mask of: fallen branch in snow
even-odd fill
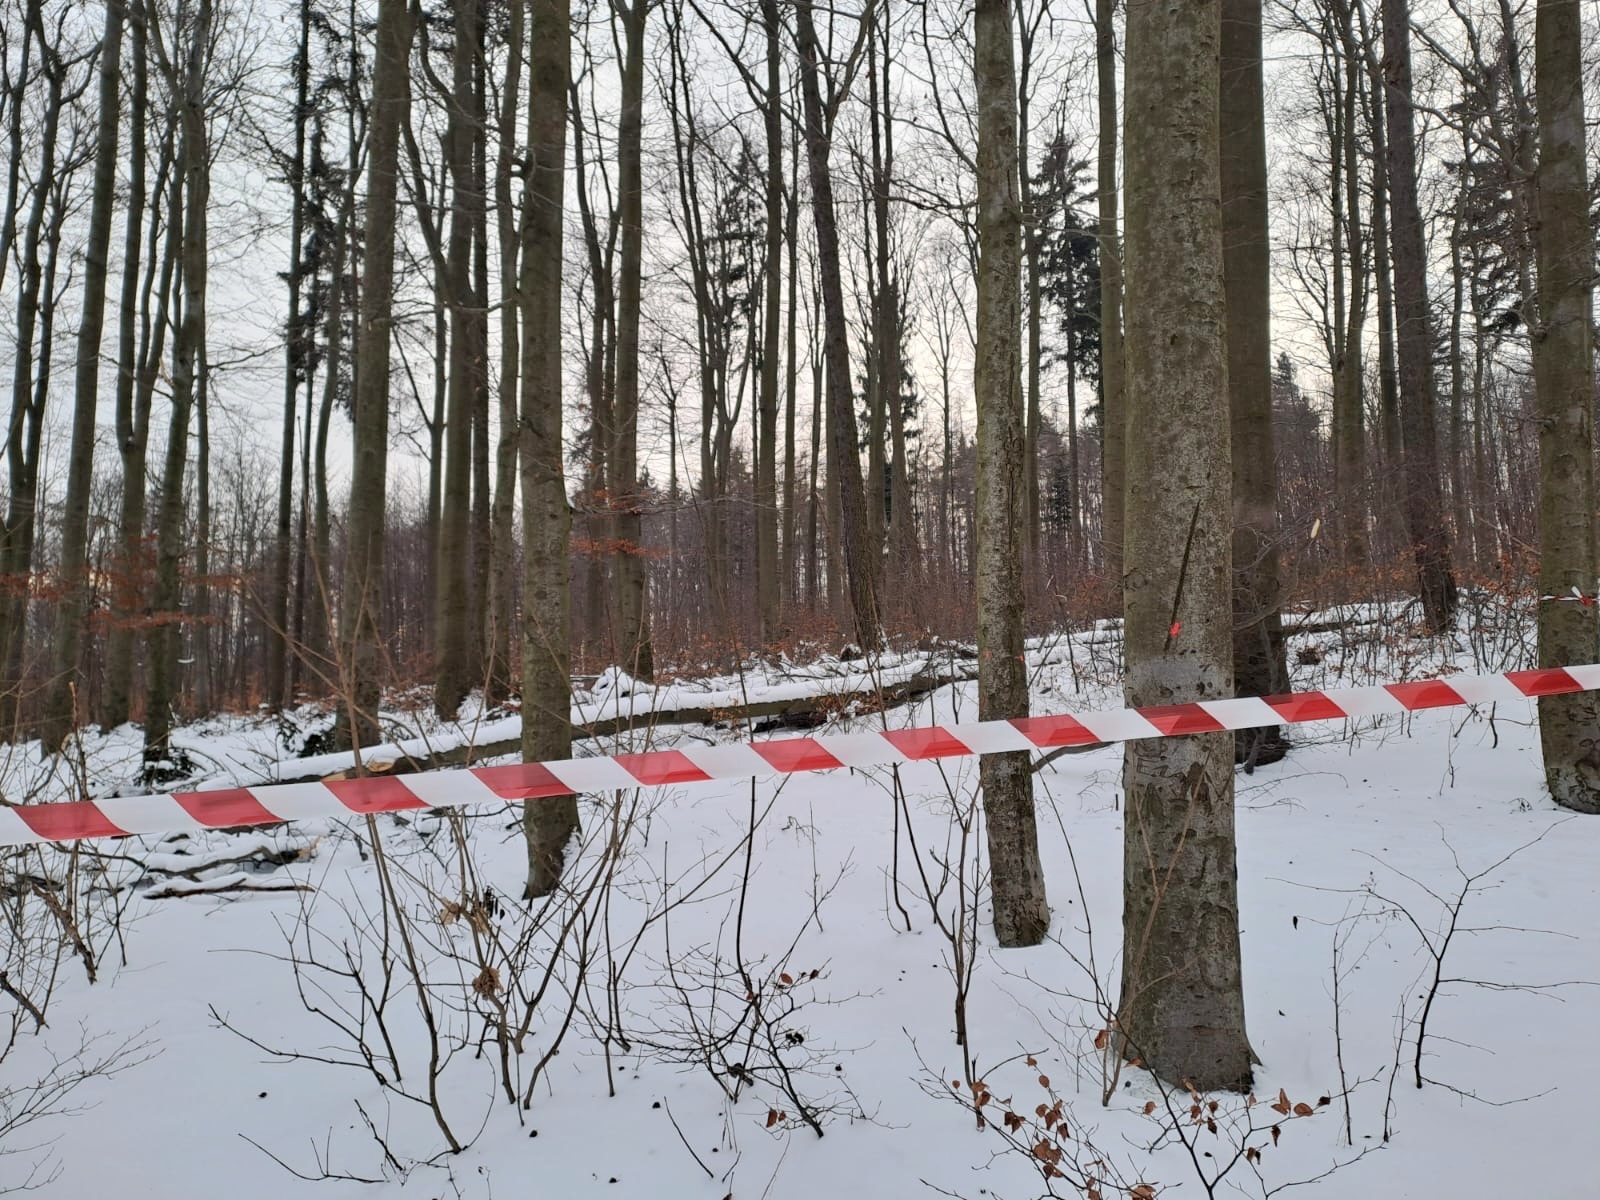
[[[259,880],[241,872],[211,880],[197,881],[173,879],[143,894],[147,900],[181,898],[193,896],[251,892],[315,892],[311,885],[275,876]]]

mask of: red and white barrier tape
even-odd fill
[[[432,772],[7,807],[0,807],[0,846],[201,830],[416,809],[531,800],[568,794],[968,756],[1396,714],[1426,709],[1600,690],[1600,664],[1287,694],[872,732],[775,739],[748,743]]]

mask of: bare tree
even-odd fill
[[[1428,628],[1440,633],[1451,625],[1457,602],[1449,538],[1444,522],[1435,429],[1431,323],[1426,283],[1427,261],[1418,195],[1413,115],[1409,0],[1383,0],[1384,104],[1388,138],[1386,168],[1392,224],[1391,235],[1400,391],[1403,506],[1417,571],[1418,587]]]
[[[1221,15],[1220,173],[1227,359],[1232,459],[1234,677],[1239,694],[1273,695],[1288,691],[1286,653],[1281,623],[1282,585],[1279,558],[1278,502],[1271,377],[1270,257],[1261,42],[1261,0],[1223,0]],[[1278,761],[1288,750],[1279,726],[1240,732],[1235,741],[1239,760],[1251,764]]]
[[[1591,595],[1597,576],[1594,473],[1595,416],[1592,336],[1593,236],[1589,216],[1580,6],[1577,0],[1540,0],[1536,20],[1536,89],[1539,124],[1536,239],[1539,325],[1532,331],[1541,469],[1540,533],[1540,589],[1546,596]],[[1583,812],[1600,813],[1599,703],[1593,692],[1539,699],[1539,721],[1547,783],[1557,804]],[[1592,660],[1600,628],[1595,605],[1549,599],[1539,609],[1539,660],[1542,666],[1562,666]]]
[[[647,560],[642,531],[643,498],[638,477],[638,431],[640,400],[640,332],[643,235],[642,143],[646,20],[652,0],[614,0],[613,8],[623,27],[621,97],[617,143],[620,247],[616,327],[616,386],[613,410],[612,478],[609,502],[614,515],[617,558],[613,578],[618,639],[617,651],[622,667],[640,679],[654,678],[654,656],[650,628]]]
[[[1229,428],[1219,161],[1220,6],[1217,0],[1188,0],[1180,6],[1131,4],[1127,18],[1126,72],[1128,505],[1124,554],[1126,694],[1129,705],[1193,702],[1232,694]],[[1253,1072],[1245,1028],[1239,937],[1233,805],[1233,738],[1224,732],[1126,743],[1125,755],[1124,945],[1118,1031],[1128,1052],[1160,1076],[1205,1090],[1247,1088]]]
[[[1026,474],[1017,471],[1023,444],[1023,394],[1019,288],[1022,210],[1018,184],[1017,103],[1009,0],[978,0],[975,10],[974,68],[978,107],[978,274],[974,386],[978,417],[977,587],[980,720],[1025,717],[1029,704],[1023,633],[1022,561]],[[980,767],[993,895],[995,935],[1002,947],[1039,944],[1048,930],[1049,912],[1037,842],[1030,755],[1019,752],[984,755]]]
[[[825,104],[822,89],[821,49],[815,27],[812,0],[795,0],[796,32],[804,110],[808,169],[818,250],[818,270],[824,321],[822,346],[828,414],[829,468],[841,507],[843,556],[857,636],[864,649],[874,649],[881,638],[881,618],[874,584],[876,572],[869,544],[866,505],[857,450],[856,422],[850,380],[848,337],[841,276],[839,242],[829,161],[834,116],[848,86],[836,81]],[[873,13],[870,3],[860,19],[863,34]],[[850,70],[857,56],[853,51]]]
[[[443,499],[436,592],[435,709],[441,716],[453,717],[470,688],[483,681],[479,605],[483,589],[474,566],[473,459],[484,439],[474,437],[477,415],[487,399],[488,299],[475,271],[477,233],[484,220],[486,198],[481,155],[488,127],[478,84],[478,69],[483,57],[484,13],[479,0],[463,0],[455,5],[445,142],[452,198],[444,266],[450,321]]]
[[[529,56],[527,140],[531,159],[523,197],[518,302],[522,317],[521,406],[521,465],[524,541],[522,643],[522,751],[525,762],[560,759],[570,756],[570,592],[568,587],[571,517],[565,483],[562,432],[562,276],[563,206],[571,37],[568,0],[527,0]],[[576,796],[526,802],[523,818],[528,854],[527,898],[547,895],[559,885],[567,844],[579,826]]]
[[[61,527],[61,602],[57,617],[51,687],[41,734],[47,744],[57,745],[75,724],[77,680],[88,584],[84,574],[88,544],[90,496],[101,368],[100,359],[115,192],[120,114],[121,59],[125,10],[123,0],[106,0],[99,69],[99,105],[91,211],[84,252],[85,272],[75,368],[75,395],[66,498]]]
[[[213,13],[212,0],[199,0],[187,25],[179,18],[170,53],[158,34],[151,43],[178,102],[179,148],[171,221],[181,228],[178,270],[181,315],[173,339],[168,434],[157,509],[155,590],[151,601],[155,619],[147,639],[147,669],[143,758],[147,778],[157,783],[183,767],[170,745],[181,645],[182,600],[180,568],[184,550],[185,482],[190,422],[197,404],[203,404],[207,382],[205,342],[209,239],[210,158],[205,107],[206,65],[210,50]],[[186,53],[180,69],[176,56],[181,37]],[[181,216],[176,198],[181,186]]]
[[[1096,0],[1095,9],[1098,121],[1098,223],[1101,290],[1101,392],[1103,437],[1102,458],[1102,544],[1106,574],[1115,594],[1120,595],[1123,571],[1124,461],[1127,429],[1122,314],[1123,268],[1118,223],[1118,149],[1115,19],[1115,0]]]
[[[369,129],[363,272],[355,366],[354,421],[354,457],[346,535],[346,560],[340,599],[341,671],[346,674],[340,723],[351,744],[376,740],[379,691],[384,672],[381,617],[389,414],[390,355],[400,131],[407,119],[410,96],[409,64],[413,22],[404,0],[379,0]]]

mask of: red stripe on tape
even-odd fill
[[[1052,715],[1011,719],[1010,723],[1037,746],[1043,748],[1096,744],[1101,740],[1085,726],[1070,715]]]
[[[199,792],[174,793],[171,798],[199,823],[211,828],[223,828],[249,825],[279,823],[282,818],[265,808],[248,789],[238,788]]]
[[[712,778],[680,751],[673,750],[615,755],[614,760],[643,784],[654,785],[705,781]]]
[[[940,727],[906,729],[882,731],[881,736],[909,759],[921,760],[972,755],[971,749],[947,730]]]
[[[364,777],[326,782],[326,786],[345,807],[354,812],[364,814],[425,808],[430,806],[420,799],[398,778],[383,776]]]
[[[783,738],[752,743],[750,747],[776,770],[785,773],[803,772],[836,768],[844,765],[813,738]]]
[[[77,801],[18,807],[12,809],[36,835],[48,841],[64,841],[89,838],[123,837],[126,831],[112,823],[96,805],[88,801]]]
[[[1224,731],[1225,727],[1211,714],[1195,703],[1167,705],[1137,708],[1138,713],[1150,722],[1166,736],[1176,736]]]
[[[1583,691],[1583,687],[1567,670],[1560,668],[1548,668],[1521,671],[1507,672],[1505,677],[1528,697],[1565,694]]]
[[[1385,689],[1409,709],[1417,710],[1439,707],[1459,706],[1465,703],[1464,699],[1448,684],[1440,679],[1383,685]]]
[[[535,762],[473,768],[470,773],[496,794],[506,800],[524,800],[575,794],[572,789],[555,776],[544,764]]]
[[[1340,719],[1349,715],[1321,691],[1312,691],[1263,697],[1264,701],[1271,707],[1288,723]]]

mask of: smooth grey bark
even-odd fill
[[[89,223],[84,250],[84,287],[76,350],[74,410],[60,551],[61,597],[53,649],[52,678],[40,734],[46,745],[58,745],[76,723],[79,661],[88,585],[85,573],[96,420],[98,410],[109,249],[113,224],[120,115],[120,83],[124,17],[123,0],[106,0],[104,33],[101,41],[95,166]]]
[[[363,271],[356,345],[351,491],[346,528],[345,570],[339,600],[340,733],[356,746],[376,740],[379,693],[386,667],[381,627],[386,499],[392,305],[400,130],[406,121],[410,97],[409,65],[412,25],[405,0],[379,0],[369,119]]]
[[[1427,261],[1418,196],[1413,117],[1409,0],[1383,0],[1384,104],[1388,137],[1386,171],[1389,190],[1397,356],[1400,392],[1402,506],[1416,566],[1418,590],[1428,628],[1438,634],[1450,628],[1457,602],[1449,537],[1444,522],[1435,428],[1431,322],[1426,281]]]
[[[522,755],[527,763],[570,757],[570,590],[568,585],[571,518],[565,483],[562,432],[562,261],[566,115],[571,35],[567,0],[526,0],[530,49],[527,128],[530,162],[523,200],[518,301],[522,319],[520,458],[524,536],[522,647]],[[528,856],[525,898],[548,895],[559,886],[567,845],[580,826],[576,796],[526,802],[523,817]]]
[[[977,112],[977,212],[978,264],[974,388],[977,413],[976,586],[980,720],[1025,717],[1029,710],[1027,668],[1024,660],[1022,562],[1026,472],[1017,472],[1024,444],[1020,288],[1022,212],[1018,181],[1018,117],[1009,0],[976,0],[974,58]],[[1026,752],[983,755],[980,770],[997,942],[1005,947],[1037,945],[1049,929],[1049,911],[1038,849],[1030,755]]]
[[[501,304],[499,326],[500,354],[497,404],[499,435],[495,451],[495,483],[491,522],[491,543],[489,569],[489,606],[486,636],[489,657],[488,702],[499,703],[511,693],[517,672],[513,660],[516,573],[515,516],[518,439],[518,387],[520,360],[520,338],[518,290],[519,249],[512,193],[512,172],[518,144],[517,131],[521,99],[523,58],[526,52],[526,15],[522,3],[508,4],[505,36],[507,56],[496,135],[494,190]]]
[[[1536,15],[1536,86],[1539,132],[1536,239],[1539,324],[1532,334],[1540,453],[1540,590],[1543,595],[1593,595],[1600,572],[1596,543],[1594,466],[1595,400],[1592,341],[1594,240],[1589,215],[1580,5],[1577,0],[1541,0]],[[1590,692],[1539,699],[1540,734],[1547,785],[1561,807],[1600,814],[1600,697]],[[1592,662],[1600,636],[1600,610],[1590,603],[1545,601],[1539,608],[1539,665],[1553,667]]]
[[[1040,570],[1041,500],[1039,448],[1042,419],[1041,381],[1042,371],[1042,254],[1038,211],[1032,188],[1030,154],[1034,53],[1040,24],[1050,10],[1047,2],[1038,3],[1030,14],[1023,0],[1014,0],[1018,27],[1017,120],[1018,174],[1023,225],[1022,247],[1026,284],[1025,400],[1023,470],[1027,483],[1024,495],[1024,565],[1027,579],[1033,580]],[[1078,513],[1074,491],[1070,519],[1075,533]],[[1070,349],[1067,360],[1069,386],[1074,368]]]
[[[1271,376],[1268,192],[1263,101],[1261,0],[1222,0],[1221,14],[1219,127],[1221,208],[1232,473],[1233,656],[1236,693],[1243,695],[1274,695],[1290,690],[1281,614],[1283,588],[1279,560],[1278,498]],[[1249,767],[1282,759],[1289,747],[1280,726],[1236,733],[1236,756]]]
[[[1106,572],[1119,608],[1123,571],[1124,511],[1124,464],[1127,434],[1123,332],[1123,256],[1118,228],[1118,110],[1116,77],[1115,0],[1096,0],[1095,13],[1098,126],[1098,170],[1097,191],[1099,264],[1101,284],[1100,334],[1101,338],[1102,474],[1102,552]]]
[[[755,482],[756,592],[759,639],[765,645],[778,636],[782,595],[779,553],[779,523],[777,481],[777,435],[781,354],[780,333],[784,236],[783,209],[784,189],[781,78],[781,21],[776,0],[762,0],[761,14],[765,45],[765,88],[762,99],[765,140],[765,223],[763,329],[757,417],[756,476]],[[793,482],[786,480],[786,494]]]
[[[1126,350],[1129,442],[1125,568],[1126,701],[1132,706],[1227,698],[1233,690],[1230,556],[1231,488],[1218,116],[1220,13],[1218,0],[1169,0],[1129,6],[1126,37]],[[1126,1053],[1169,1082],[1187,1081],[1200,1090],[1246,1089],[1252,1078],[1252,1057],[1246,1037],[1240,956],[1233,804],[1233,738],[1225,732],[1127,743],[1125,752],[1124,947],[1117,1028]]]
[[[622,76],[617,145],[619,253],[617,292],[615,397],[612,412],[611,495],[616,553],[613,581],[620,665],[638,679],[649,680],[654,678],[654,656],[650,624],[648,562],[641,526],[645,500],[638,476],[638,427],[640,404],[640,340],[643,222],[642,148],[645,36],[649,0],[616,1],[615,7],[624,29]]]

